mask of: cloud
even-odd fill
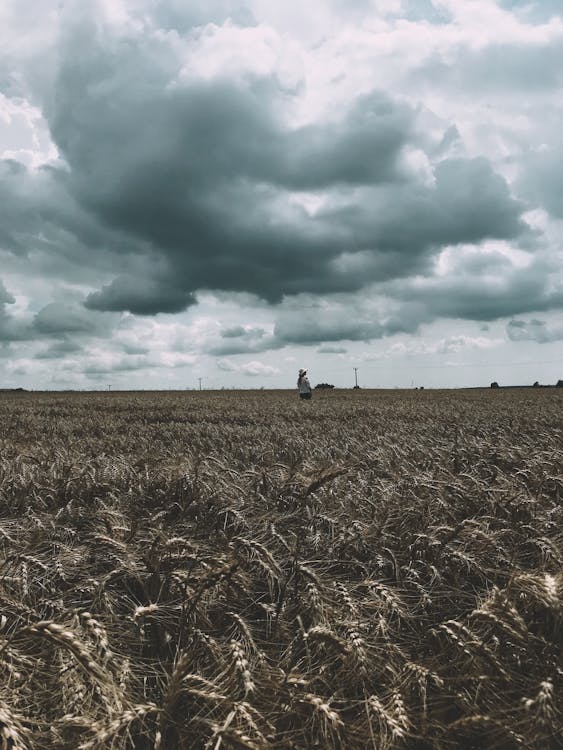
[[[144,369],[151,366],[149,362],[145,359],[126,358],[128,359],[117,358],[106,360],[96,360],[79,369],[85,374],[89,376],[94,375],[104,375],[113,373],[128,372],[133,372]]]
[[[274,376],[280,372],[278,369],[270,365],[268,365],[256,360],[245,363],[236,363],[226,359],[221,359],[216,362],[218,369],[224,372],[240,373],[246,376],[253,377],[265,376],[266,377]]]
[[[270,302],[279,302],[284,295],[360,290],[375,279],[401,277],[425,267],[431,254],[443,243],[476,242],[489,237],[516,238],[528,231],[520,217],[524,206],[511,196],[507,184],[486,159],[447,159],[426,168],[429,183],[405,168],[405,153],[417,151],[424,157],[415,108],[385,92],[375,91],[353,97],[347,107],[329,118],[294,127],[280,113],[292,107],[291,98],[272,76],[226,74],[195,80],[182,74],[182,43],[141,30],[129,42],[106,27],[94,31],[91,21],[72,22],[59,47],[59,67],[44,110],[53,138],[68,167],[55,169],[55,180],[99,229],[96,239],[130,269],[88,297],[88,308],[146,314],[178,312],[193,303],[196,290],[211,289],[253,293]],[[298,199],[305,192],[319,194],[320,209],[312,215]],[[133,248],[137,262],[144,257],[141,276],[128,257]],[[342,263],[361,257],[361,266],[342,271]],[[157,272],[150,274],[150,255],[159,259]],[[72,231],[86,244],[77,222]]]
[[[107,317],[97,316],[91,314],[82,307],[58,302],[53,302],[42,308],[35,316],[33,322],[33,327],[38,333],[56,336],[67,334],[77,334],[102,335],[109,332]]]
[[[61,359],[65,358],[69,355],[77,355],[83,352],[82,346],[75,341],[64,338],[51,344],[46,348],[39,351],[34,355],[34,358],[40,360]]]
[[[4,285],[4,284],[0,279],[0,305],[4,306],[7,304],[14,304],[15,300],[14,296],[8,291]]]
[[[563,147],[558,141],[557,144],[541,144],[523,159],[520,173],[517,185],[519,192],[528,198],[534,204],[543,208],[557,219],[563,219],[563,176],[561,172],[560,165],[563,158]]]
[[[234,326],[223,330],[220,334],[222,342],[211,345],[207,350],[210,354],[221,356],[260,352],[278,348],[283,345],[276,341],[272,334],[264,328],[257,326]]]
[[[211,24],[223,24],[228,19],[238,26],[252,26],[257,22],[250,8],[237,0],[190,0],[189,4],[181,0],[160,0],[155,4],[154,21],[162,28],[182,32],[186,32],[195,27]]]
[[[6,288],[2,280],[0,278],[0,342],[13,342],[25,340],[28,336],[26,324],[16,319],[10,313],[8,306],[16,304],[16,299]]]
[[[537,319],[532,319],[528,321],[514,319],[509,321],[506,327],[506,331],[508,336],[511,341],[534,341],[538,343],[546,343],[563,340],[563,325],[551,326],[544,321]]]
[[[423,327],[444,322],[532,318],[525,328],[507,327],[508,340],[521,344],[551,335],[556,328],[535,325],[545,312],[563,307],[560,247],[563,185],[559,174],[563,27],[559,3],[512,0],[360,0],[278,4],[231,0],[95,0],[87,4],[5,0],[0,13],[0,265],[6,286],[0,285],[0,340],[36,368],[54,356],[90,376],[130,367],[151,376],[161,367],[185,367],[199,354],[206,363],[216,358],[236,376],[250,373],[265,351],[314,346],[319,354],[354,353],[361,342],[422,333]],[[441,332],[444,347],[471,346]],[[32,8],[37,24],[26,22]]]
[[[440,317],[453,318],[460,318],[477,321],[489,321],[523,312],[556,309],[563,305],[563,289],[550,290],[542,273],[535,275],[521,271],[508,273],[503,277],[483,279],[477,276],[465,279],[448,278],[444,279],[409,280],[401,289],[396,289],[396,297],[420,303],[427,312],[426,320],[432,320]]]
[[[145,276],[160,270],[159,262],[139,241],[109,227],[80,205],[70,189],[67,169],[60,166],[45,165],[33,169],[13,160],[0,159],[0,201],[2,205],[2,216],[0,222],[0,247],[3,268],[36,283],[40,278],[46,281],[63,279],[66,284],[88,286],[110,273],[123,272],[130,263]],[[140,257],[131,262],[138,250]]]
[[[453,354],[469,350],[494,349],[503,343],[502,339],[496,339],[479,336],[472,336],[461,334],[423,341],[400,341],[389,345],[384,352],[376,355],[367,354],[362,357],[363,361],[380,360],[400,355],[414,356],[425,355],[436,355]]]
[[[393,298],[396,302],[419,306],[422,321],[430,321],[439,318],[458,318],[477,321],[491,321],[525,312],[555,310],[563,306],[563,279],[556,274],[557,265],[546,254],[538,253],[534,256],[519,255],[510,250],[510,246],[485,246],[451,248],[442,254],[450,259],[447,268],[443,273],[425,277],[414,277],[401,282],[393,281],[382,285],[381,292]]]
[[[159,293],[148,293],[148,304],[127,286],[129,279],[118,279],[91,298],[89,304],[99,309],[128,309],[135,312],[175,311],[190,302],[192,292],[202,287],[250,292],[271,300],[319,283],[338,288],[338,280],[326,265],[342,243],[336,243],[330,226],[313,220],[287,201],[291,192],[379,182],[391,179],[401,146],[405,143],[413,115],[381,93],[358,103],[341,123],[283,131],[274,118],[274,99],[281,94],[271,83],[244,84],[224,80],[170,87],[176,71],[147,70],[152,58],[137,47],[134,55],[124,48],[118,81],[99,59],[107,57],[104,49],[92,49],[87,41],[81,51],[84,61],[82,78],[63,67],[58,84],[57,105],[49,118],[55,141],[71,168],[69,183],[77,200],[103,223],[148,243],[162,258],[170,273],[160,278]],[[90,97],[89,90],[107,92],[107,96]],[[123,103],[115,115],[115,96]],[[143,88],[136,91],[142,77]]]
[[[527,38],[489,39],[487,43],[478,46],[468,43],[460,45],[454,52],[455,60],[438,53],[429,59],[413,73],[413,79],[425,87],[436,84],[454,91],[463,91],[464,95],[475,91],[479,96],[498,92],[505,96],[514,96],[518,92],[537,97],[540,92],[557,89],[563,81],[561,66],[563,59],[562,43],[563,39],[563,25],[550,29],[546,27],[543,34],[529,34]]]
[[[141,344],[134,344],[122,343],[122,348],[124,352],[129,355],[144,355],[150,352],[149,348]]]
[[[359,341],[367,341],[384,336],[384,326],[375,316],[371,317],[368,313],[360,313],[360,317],[357,316],[358,310],[345,310],[342,305],[330,306],[323,304],[316,306],[311,305],[309,309],[304,312],[297,310],[284,312],[278,319],[274,331],[276,338],[287,343],[298,344],[314,344],[326,341],[338,341],[342,340]]]
[[[195,297],[191,292],[177,287],[172,280],[130,276],[122,276],[117,278],[97,292],[91,293],[85,301],[85,307],[91,310],[106,311],[128,311],[137,315],[153,315],[160,312],[169,313],[180,312],[195,303]]]
[[[458,245],[443,249],[434,265],[434,272],[372,284],[361,298],[353,294],[327,295],[301,295],[277,307],[273,337],[276,346],[295,344],[305,345],[341,341],[371,341],[399,334],[414,334],[423,326],[441,319],[458,319],[484,322],[497,320],[517,314],[521,311],[554,310],[563,306],[563,280],[557,276],[557,263],[545,253],[530,254],[513,249],[509,242],[493,242],[480,245]]]
[[[343,354],[347,353],[347,349],[343,347],[328,345],[321,345],[317,350],[318,353],[329,354]]]
[[[370,341],[401,332],[415,332],[423,321],[421,317],[421,306],[416,304],[402,303],[398,305],[389,304],[372,290],[372,295],[360,300],[353,295],[315,296],[304,296],[288,302],[277,310],[274,332],[274,337],[279,345],[297,344],[302,345],[319,344],[324,342],[351,341]]]
[[[459,352],[468,349],[490,349],[498,346],[501,341],[497,339],[492,339],[484,337],[476,337],[463,335],[448,337],[437,342],[433,345],[427,347],[427,352],[432,353],[439,353],[443,354]]]
[[[221,338],[239,338],[247,336],[247,330],[242,326],[235,326],[224,330],[221,333]]]
[[[560,18],[561,14],[561,3],[557,0],[499,0],[499,4],[505,8],[517,11],[521,13],[524,19],[529,18],[536,21],[544,21],[553,18]]]

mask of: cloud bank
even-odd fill
[[[46,0],[35,4],[36,29],[23,22],[28,3],[7,2],[0,18],[5,28],[0,63],[0,282],[0,340],[37,360],[61,357],[76,367],[100,345],[119,352],[140,371],[149,364],[133,351],[142,343],[143,321],[177,316],[185,331],[167,342],[169,356],[178,351],[223,362],[291,347],[319,347],[319,353],[339,355],[350,343],[419,335],[423,327],[450,320],[484,323],[509,318],[505,340],[514,344],[542,340],[537,324],[520,326],[519,316],[554,313],[563,307],[563,264],[561,252],[560,100],[563,24],[558,4],[491,0],[406,2],[311,3],[301,14],[292,2],[283,11],[256,1],[242,5],[226,0],[186,4],[171,0],[115,0],[57,5]],[[229,325],[201,303],[210,294],[235,305],[237,321]],[[230,371],[250,374],[252,360]],[[153,360],[165,366],[164,350]],[[208,323],[197,324],[202,309]],[[95,373],[85,359],[84,372]]]

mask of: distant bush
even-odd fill
[[[498,382],[495,381],[490,384],[490,388],[495,388],[495,389],[500,387],[498,383]]]
[[[536,388],[540,387],[540,385],[539,381],[535,381],[533,384],[533,387]]]
[[[334,389],[335,386],[332,384],[324,383],[320,383],[315,386],[315,389],[323,390],[324,389]]]
[[[559,379],[556,384],[556,387],[561,388],[563,388],[563,380]]]

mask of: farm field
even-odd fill
[[[299,402],[294,392],[0,393],[0,747],[22,749],[93,750],[105,748],[224,750],[368,749],[559,748],[563,726],[561,697],[563,474],[563,393],[560,389],[463,391],[340,391],[315,393],[312,402]]]

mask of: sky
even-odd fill
[[[0,7],[0,387],[54,389],[293,388],[299,367],[308,368],[311,382],[351,388],[356,372],[361,387],[459,387],[557,382],[563,373],[563,5],[558,0],[159,0],[2,0]]]

